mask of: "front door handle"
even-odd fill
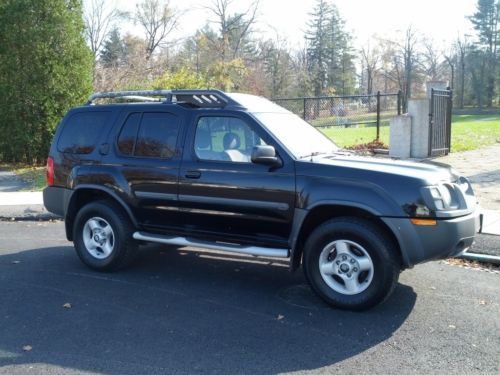
[[[201,172],[197,171],[187,171],[185,175],[186,178],[195,179],[197,179],[201,177]]]

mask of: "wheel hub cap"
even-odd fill
[[[98,217],[93,217],[86,222],[83,228],[83,240],[86,249],[91,256],[98,259],[103,259],[109,256],[112,252],[114,248],[114,233],[110,224],[102,218]]]
[[[319,262],[320,275],[328,286],[337,292],[348,295],[358,294],[367,289],[373,279],[374,269],[373,263],[369,254],[361,245],[349,240],[337,240],[325,246],[320,255]]]

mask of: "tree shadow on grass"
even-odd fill
[[[64,372],[94,371],[109,374],[220,372],[225,373],[273,373],[316,369],[334,364],[361,353],[388,339],[403,323],[414,307],[416,296],[411,287],[399,284],[391,298],[384,304],[366,312],[358,313],[331,309],[316,297],[306,284],[301,272],[290,274],[285,262],[256,259],[251,257],[182,249],[178,250],[149,246],[142,250],[137,263],[129,269],[109,274],[93,272],[80,263],[71,247],[41,248],[0,256],[0,363],[6,370],[18,370],[31,367]],[[31,345],[32,351],[23,352],[24,345]],[[72,308],[62,307],[69,302]]]

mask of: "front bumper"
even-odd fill
[[[480,229],[480,214],[478,208],[474,212],[464,216],[454,218],[438,220],[436,226],[425,226],[413,225],[408,218],[381,218],[394,232],[398,240],[401,250],[405,267],[410,267],[416,264],[431,260],[444,259],[450,257],[456,256],[467,250],[473,244],[475,235]]]

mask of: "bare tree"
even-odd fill
[[[389,56],[391,68],[386,72],[390,77],[390,79],[397,83],[403,95],[402,100],[402,106],[403,112],[407,112],[407,104],[408,100],[412,95],[412,89],[414,81],[416,77],[419,55],[417,49],[419,42],[416,31],[409,26],[404,35],[404,39],[399,41],[394,41],[388,40],[383,43],[392,47],[387,50],[391,52]]]
[[[229,9],[234,0],[211,0],[211,5],[204,7],[215,16],[216,20],[215,22],[218,26],[219,36],[220,40],[217,42],[212,39],[212,43],[218,45],[219,50],[222,61],[226,61],[229,56],[233,59],[237,57],[239,51],[243,41],[249,34],[251,26],[256,22],[259,0],[255,0],[251,2],[247,10],[241,13],[230,14]]]
[[[442,79],[442,63],[441,65],[443,53],[435,46],[432,39],[427,38],[423,38],[421,43],[423,48],[422,59],[418,63],[422,70],[425,74],[428,80],[434,81]]]
[[[148,61],[158,47],[165,44],[168,36],[177,26],[181,13],[170,6],[170,0],[145,0],[136,5],[136,11],[134,19],[142,28],[144,32],[146,41],[146,57]]]
[[[412,97],[412,85],[414,77],[416,65],[417,65],[417,43],[418,43],[416,30],[415,32],[410,25],[406,31],[404,43],[402,48],[402,52],[404,60],[404,72],[405,74],[403,92],[403,109],[405,113],[407,109],[407,103],[408,99]]]
[[[86,28],[85,30],[87,39],[95,60],[97,59],[104,42],[108,35],[114,22],[125,15],[124,13],[113,7],[106,6],[105,0],[89,0],[89,7],[85,9],[83,16]],[[109,0],[106,5],[109,5]]]
[[[457,49],[457,53],[458,55],[460,79],[459,84],[459,108],[462,109],[464,108],[464,102],[465,82],[465,78],[466,58],[469,48],[468,41],[464,38],[462,39],[458,38],[455,44]]]
[[[380,57],[377,51],[371,48],[369,41],[366,48],[364,47],[361,49],[362,63],[366,72],[366,78],[367,94],[372,94],[373,90],[373,84],[374,76],[378,69],[378,65]]]

